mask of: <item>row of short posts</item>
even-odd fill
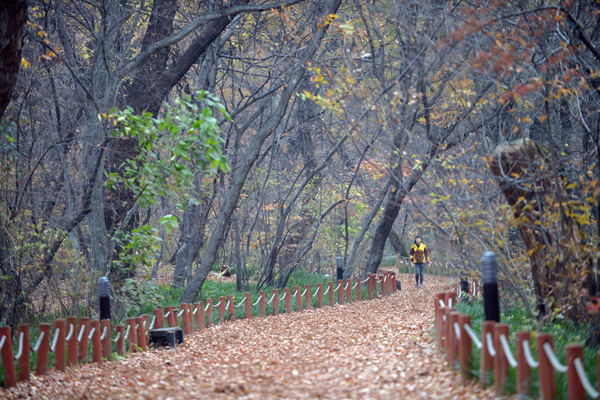
[[[9,327],[0,327],[1,353],[6,388],[14,386],[17,381],[30,380],[30,350],[37,352],[36,374],[43,375],[48,372],[49,356],[52,350],[55,354],[55,369],[61,371],[89,362],[88,351],[91,342],[92,362],[101,362],[112,358],[113,341],[118,356],[123,356],[128,352],[145,351],[148,347],[148,333],[150,329],[183,326],[184,335],[213,326],[213,300],[208,298],[205,305],[203,301],[192,304],[180,304],[179,309],[175,307],[156,307],[152,313],[152,324],[148,315],[143,315],[133,318],[127,318],[124,325],[117,325],[113,337],[110,319],[94,320],[87,318],[68,317],[64,320],[55,320],[53,324],[54,336],[50,324],[39,324],[38,343],[31,348],[30,327],[26,324],[18,325],[17,336],[20,351],[14,356],[11,331]],[[396,277],[394,273],[386,272],[378,274],[368,274],[367,285],[367,299],[377,298],[379,294],[390,295],[396,291]],[[233,296],[219,297],[218,308],[218,321],[223,322],[227,311],[231,320],[235,320],[235,308]],[[312,308],[310,286],[305,284],[303,292],[299,286],[294,286],[297,311]],[[338,304],[344,304],[352,301],[352,280],[338,281]],[[284,288],[284,308],[287,313],[292,313],[290,288]],[[252,309],[251,294],[246,292],[244,302],[246,318],[252,318]],[[321,308],[325,304],[324,287],[319,282],[317,296],[317,307]],[[266,316],[266,300],[265,291],[260,291],[259,316]],[[279,289],[273,289],[273,314],[279,314]],[[334,306],[334,282],[329,281],[327,305]],[[356,300],[362,300],[362,281],[357,277],[355,296]],[[126,349],[126,341],[130,345]]]
[[[444,292],[436,294],[435,303],[435,321],[439,344],[446,355],[446,360],[452,368],[458,363],[462,382],[466,384],[472,379],[473,363],[472,351],[473,342],[464,325],[471,326],[471,317],[467,315],[462,315],[453,308],[456,303],[456,292]],[[500,336],[509,339],[509,328],[507,324],[498,323],[494,321],[486,321],[482,323],[481,336],[481,352],[479,370],[479,379],[481,384],[485,386],[490,384],[490,377],[493,376],[495,390],[498,395],[505,394],[505,390],[509,377],[509,361],[504,351]],[[544,346],[547,342],[553,349],[553,335],[544,333],[535,333],[538,362],[538,374],[540,394],[541,399],[556,399],[556,390],[555,370],[544,350]],[[521,331],[515,333],[516,345],[516,389],[518,395],[529,396],[532,392],[532,369],[526,358],[524,347],[530,346],[530,341],[533,336],[531,331]],[[566,349],[568,390],[568,399],[585,399],[585,392],[575,367],[575,358],[583,359],[583,349],[582,344],[568,344]],[[597,355],[598,363],[597,373],[600,381],[600,350]],[[459,336],[455,333],[454,323],[458,323]],[[491,337],[492,347],[486,342]],[[445,306],[440,305],[440,299]],[[490,353],[490,346],[494,354]]]
[[[452,266],[445,263],[439,262],[432,262],[430,267],[430,272],[439,275],[450,275]],[[398,255],[396,255],[397,260],[396,265],[398,269],[401,273],[413,273],[413,267],[411,262],[407,259],[403,259]]]

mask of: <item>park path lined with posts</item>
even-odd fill
[[[55,371],[45,377],[32,376],[31,381],[18,383],[17,387],[0,391],[0,398],[64,399],[355,399],[425,398],[432,399],[494,398],[492,389],[484,390],[475,384],[461,385],[459,375],[448,368],[432,334],[434,311],[433,297],[450,281],[447,277],[427,276],[424,289],[414,289],[414,275],[400,274],[403,290],[378,299],[272,316],[227,322],[187,336],[185,344],[174,349],[164,348],[131,354],[118,361],[88,364],[64,373]]]

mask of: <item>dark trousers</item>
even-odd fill
[[[424,263],[416,263],[414,264],[415,268],[415,272],[416,284],[422,284],[423,282],[424,273],[425,265]],[[420,278],[420,283],[419,281]]]

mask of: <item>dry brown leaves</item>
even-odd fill
[[[490,389],[484,390],[474,384],[462,386],[458,375],[448,369],[431,333],[434,294],[447,282],[447,278],[427,276],[425,289],[415,290],[411,275],[400,275],[403,291],[388,297],[290,314],[225,323],[186,337],[186,344],[175,349],[159,349],[133,355],[116,362],[87,365],[63,374],[55,372],[45,377],[32,377],[32,381],[0,393],[0,397],[11,399],[323,399],[398,399],[415,398],[438,399],[487,399],[495,397]]]

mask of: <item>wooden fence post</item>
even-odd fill
[[[517,387],[517,394],[522,395],[529,395],[531,391],[531,368],[526,360],[523,348],[523,344],[526,340],[528,344],[531,336],[529,331],[521,331],[515,333],[516,343],[516,347],[517,369],[516,373]]]
[[[219,323],[222,323],[224,320],[225,300],[225,297],[223,296],[219,296],[218,309],[218,319]]]
[[[507,324],[496,324],[494,327],[494,348],[496,352],[496,356],[494,359],[494,381],[496,393],[501,396],[505,391],[506,383],[508,379],[509,369],[508,359],[501,344],[501,335],[504,335],[508,342],[509,338],[509,328]]]
[[[536,342],[538,353],[538,357],[539,367],[538,367],[540,391],[541,398],[545,400],[555,399],[556,395],[555,372],[543,348],[544,343],[549,343],[552,348],[553,346],[553,336],[550,334],[543,334],[539,333],[536,338]]]
[[[166,316],[167,322],[169,327],[175,327],[179,325],[176,321],[176,316],[175,307],[169,306],[168,306],[164,308],[167,312],[167,318]]]
[[[30,340],[30,328],[28,324],[20,324],[17,328],[17,335],[18,353],[20,350],[20,356],[18,360],[18,366],[19,370],[18,379],[20,381],[28,381],[30,378],[30,358],[31,354],[30,351],[31,347]],[[20,340],[22,335],[22,341]]]
[[[129,352],[133,352],[137,351],[137,334],[136,327],[135,318],[127,318],[126,321],[127,329],[129,333]]]
[[[88,317],[79,318],[79,328],[77,332],[78,334],[78,362],[84,364],[88,362],[88,349],[90,326],[90,321]],[[79,336],[81,336],[81,340],[79,340]]]
[[[92,362],[98,363],[102,361],[102,354],[101,333],[100,320],[92,320],[90,323],[91,328],[90,329],[90,333],[94,332],[91,336],[92,352]]]
[[[310,286],[308,285],[306,285],[304,286],[306,291],[305,296],[305,307],[307,310],[312,308],[311,303],[311,293]]]
[[[125,335],[124,337],[125,330],[123,325],[120,324],[115,327],[116,341],[116,353],[122,358],[125,354]]]
[[[346,299],[347,303],[351,303],[352,301],[352,281],[351,279],[347,279],[346,282],[345,291],[346,289]]]
[[[285,299],[285,305],[286,313],[291,313],[291,292],[289,287],[287,287],[284,289]]]
[[[459,355],[459,359],[462,381],[463,384],[467,384],[471,377],[472,363],[472,341],[465,328],[465,325],[471,326],[471,315],[460,315],[458,321],[460,330]]]
[[[378,276],[375,274],[371,274],[372,284],[372,290],[373,298],[377,298],[378,296]]]
[[[71,368],[77,365],[78,361],[78,335],[77,328],[78,326],[76,317],[67,317],[66,321],[66,328],[67,336],[66,340],[67,354],[67,367]]]
[[[583,347],[579,344],[571,343],[566,346],[567,364],[568,394],[568,400],[585,400],[586,396],[584,389],[575,367],[575,359],[579,358],[583,364]]]
[[[63,320],[55,320],[54,325],[56,338],[56,342],[54,350],[55,356],[55,369],[65,372],[65,321]],[[56,329],[60,329],[57,336]]]
[[[213,324],[213,302],[212,298],[207,298],[206,302],[207,302],[206,319],[206,327],[211,327]]]
[[[435,319],[435,324],[436,330],[438,337],[438,341],[441,345],[443,334],[441,330],[441,310],[442,306],[440,304],[440,299],[443,303],[444,302],[445,294],[443,293],[437,293],[434,301]]]
[[[135,318],[137,337],[137,342],[138,346],[142,351],[146,351],[147,349],[145,330],[143,325],[143,321],[144,321],[143,317],[137,317]]]
[[[184,303],[180,304],[180,310],[183,311],[182,318],[183,325],[183,329],[184,333],[186,336],[192,333],[193,330],[192,330],[189,312],[188,311],[188,305],[187,303]]]
[[[41,341],[39,345],[37,353],[36,375],[45,375],[48,371],[49,351],[51,336],[51,329],[50,324],[43,323],[39,325],[38,336],[38,340],[43,332],[44,336]]]
[[[12,387],[16,385],[16,372],[14,362],[14,357],[12,343],[12,336],[10,327],[0,327],[0,340],[4,340],[4,344],[1,350],[2,364],[4,373],[5,387]]]
[[[449,312],[447,319],[449,322],[447,326],[447,358],[450,368],[454,370],[455,366],[454,364],[458,357],[458,339],[456,335],[454,324],[458,324],[458,321],[460,313],[454,310]]]
[[[317,288],[317,308],[322,308],[323,306],[323,285],[322,283],[318,283],[317,286],[318,290]]]
[[[197,330],[201,330],[205,329],[204,305],[204,304],[201,300],[200,302],[194,303],[194,316]]]
[[[273,315],[278,315],[279,313],[279,304],[278,289],[273,289],[272,292],[273,296],[274,294],[273,301]]]
[[[301,293],[300,288],[300,286],[294,286],[295,294],[297,309],[299,312],[303,310]]]
[[[103,339],[101,336],[102,348],[102,356],[107,360],[112,360],[112,335],[111,322],[108,318],[101,321],[101,331],[104,336]]]
[[[356,300],[358,301],[362,300],[362,282],[360,277],[356,278],[356,285],[357,283],[356,290]]]
[[[343,280],[338,280],[338,303],[343,305],[345,303],[344,298],[344,289]]]
[[[245,299],[244,303],[245,309],[245,318],[247,319],[251,319],[252,317],[252,308],[251,293],[247,292],[245,294]]]
[[[263,317],[266,315],[266,301],[265,297],[266,295],[265,291],[260,291],[259,294],[260,295],[259,300],[259,314],[262,318]]]
[[[493,356],[489,353],[487,343],[487,333],[493,334],[494,327],[495,323],[494,321],[484,321],[482,325],[482,337],[481,341],[482,345],[480,361],[480,381],[483,386],[488,385],[490,382],[488,375],[493,368]]]
[[[334,304],[334,283],[331,281],[329,281],[328,284],[328,290],[329,288],[328,294],[329,306],[333,306]]]
[[[367,274],[367,299],[370,300],[372,299],[372,283],[371,274]]]
[[[227,299],[229,303],[229,306],[228,311],[230,315],[230,320],[232,321],[236,321],[235,304],[234,300],[233,295],[227,295]]]
[[[447,338],[448,329],[447,327],[449,323],[449,314],[451,310],[449,307],[440,307],[439,311],[440,313],[440,329],[439,333],[440,337],[440,344],[442,349],[447,352],[448,351]]]

